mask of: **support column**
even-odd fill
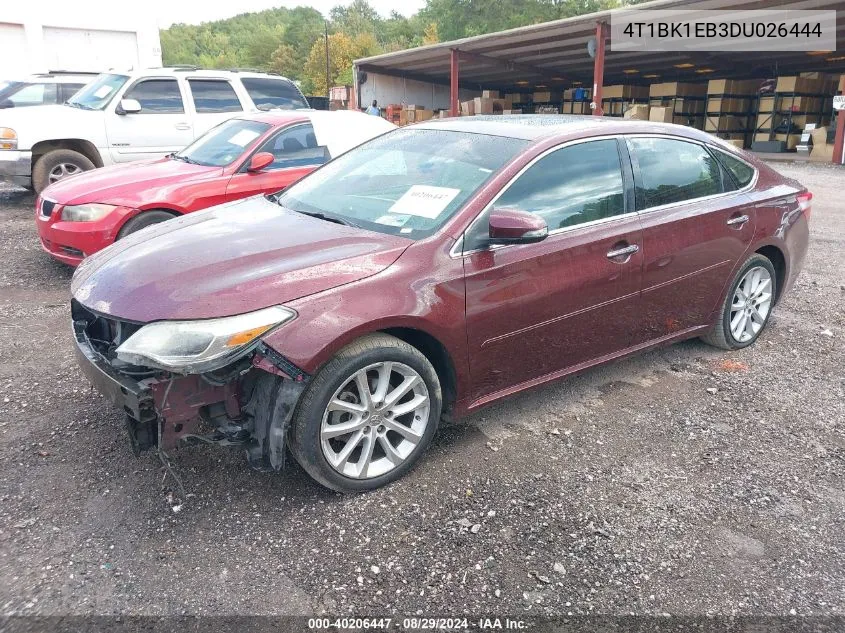
[[[459,106],[459,51],[456,49],[451,49],[450,54],[450,116],[455,117],[460,115]]]
[[[596,26],[596,52],[594,60],[594,78],[592,96],[592,100],[595,106],[592,112],[593,116],[603,116],[602,103],[602,92],[606,42],[609,29],[607,23],[603,22],[598,22]]]
[[[845,110],[840,110],[837,114],[835,140],[834,138],[833,157],[833,164],[843,164],[843,148],[845,145]]]

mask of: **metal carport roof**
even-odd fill
[[[510,89],[541,84],[551,87],[569,85],[576,81],[591,85],[593,77],[593,61],[586,52],[587,41],[596,34],[596,22],[609,21],[613,10],[594,13],[360,59],[353,62],[358,70],[446,85],[450,81],[450,51],[460,49],[460,86],[473,89],[486,88]],[[732,52],[659,52],[655,51],[614,53],[612,41],[605,60],[604,83],[649,83],[665,81],[700,81],[717,77],[769,77],[806,71],[845,72],[845,17],[837,15],[837,53],[815,55],[804,52],[742,52],[740,65]],[[690,8],[715,10],[786,9],[825,9],[845,11],[844,0],[656,0],[636,7],[652,9]],[[693,68],[676,68],[677,64],[693,64]],[[703,68],[712,69],[708,74],[696,73]],[[622,71],[636,69],[637,74],[627,74]]]

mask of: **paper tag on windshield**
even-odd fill
[[[460,192],[460,189],[421,185],[413,185],[387,210],[391,213],[412,215],[431,219],[436,218]]]
[[[410,218],[406,213],[402,215],[385,215],[381,216],[373,221],[376,223],[388,226],[396,227],[400,227],[404,225]]]
[[[252,130],[245,129],[238,132],[229,138],[229,143],[236,145],[240,147],[245,147],[249,143],[259,136],[259,133]]]
[[[94,92],[94,97],[100,99],[104,98],[110,94],[112,89],[109,85],[104,85]]]

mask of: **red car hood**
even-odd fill
[[[76,270],[71,288],[74,298],[90,309],[126,320],[145,322],[160,320],[213,318],[243,313],[283,303],[376,274],[391,265],[412,241],[407,239],[340,225],[286,210],[260,196],[183,216],[142,230],[123,239],[85,260]]]
[[[151,190],[163,190],[202,178],[216,176],[222,173],[222,168],[190,164],[176,160],[164,158],[148,161],[142,161],[109,166],[86,172],[57,182],[45,189],[41,196],[62,204],[105,203],[135,208],[144,199],[163,199],[164,192],[151,196]]]

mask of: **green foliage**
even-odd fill
[[[337,85],[351,82],[351,62],[357,58],[568,17],[640,2],[641,0],[460,0],[426,0],[426,6],[417,14],[408,18],[394,11],[388,18],[381,17],[366,0],[354,0],[347,6],[339,5],[330,11],[328,28],[329,34],[330,80]],[[253,13],[245,13],[227,19],[195,25],[176,24],[160,32],[164,65],[187,64],[211,68],[253,68],[277,72],[300,82],[306,94],[325,94],[325,20],[319,12],[309,7],[300,6],[292,9],[281,7]]]

